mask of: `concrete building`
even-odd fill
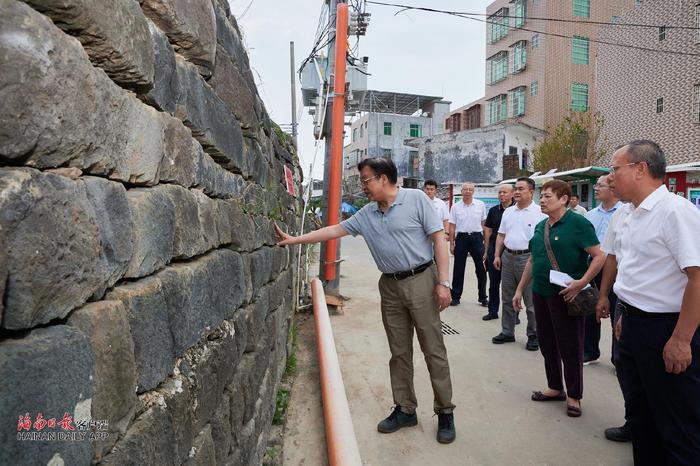
[[[392,159],[397,166],[400,183],[404,177],[412,178],[417,176],[418,164],[418,151],[404,144],[405,139],[430,136],[444,132],[444,120],[449,110],[450,102],[444,100],[440,97],[401,93],[374,91],[368,91],[360,108],[362,114],[350,126],[350,143],[344,147],[344,193],[352,193],[360,191],[359,174],[356,168],[357,163],[366,157],[387,157]]]
[[[603,134],[609,146],[615,147],[632,139],[645,138],[657,141],[666,153],[668,165],[689,164],[700,161],[700,30],[669,28],[662,25],[700,28],[700,3],[696,0],[645,0],[635,9],[619,17],[618,23],[652,24],[661,26],[653,28],[625,27],[603,27],[599,34],[599,40],[607,42],[631,44],[640,48],[664,50],[657,52],[605,45],[599,45],[597,61],[597,80],[603,84],[597,90],[597,109],[605,119]],[[696,182],[686,184],[686,174],[675,175],[669,186],[689,196],[688,188],[700,188],[697,174],[687,178]]]
[[[626,11],[634,8],[636,0],[568,0],[555,2],[536,0],[498,0],[487,6],[486,43],[486,87],[484,98],[452,111],[446,120],[446,131],[457,131],[513,121],[544,130],[555,127],[570,110],[586,110],[595,107],[595,58],[598,48],[594,40],[601,26],[593,22],[614,22]],[[536,18],[556,18],[562,21],[548,21]]]

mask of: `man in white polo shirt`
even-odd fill
[[[668,192],[663,183],[666,166],[665,158],[658,144],[648,140],[636,140],[622,147],[612,155],[610,180],[621,198],[627,199],[633,204],[619,231],[620,247],[618,270],[614,290],[619,300],[618,306],[622,317],[616,323],[616,334],[619,339],[619,369],[622,373],[628,420],[632,433],[635,465],[700,465],[700,331],[700,242],[696,239],[700,228],[700,213],[688,200]]]
[[[444,229],[446,234],[449,234],[449,209],[446,203],[441,199],[436,196],[438,185],[435,180],[429,179],[424,182],[423,190],[431,201],[435,210],[443,224]]]
[[[488,306],[488,298],[486,294],[486,271],[483,263],[484,243],[484,224],[487,214],[484,202],[474,198],[475,187],[474,183],[464,183],[461,190],[462,196],[462,202],[455,203],[452,207],[449,218],[450,234],[450,250],[454,257],[453,275],[451,296],[452,296],[451,306],[459,305],[463,290],[465,269],[468,254],[474,261],[478,287],[478,301],[484,307]]]
[[[530,255],[529,242],[533,235],[536,225],[548,216],[541,212],[540,206],[532,201],[535,188],[534,180],[526,177],[517,178],[514,190],[514,199],[517,203],[504,211],[496,242],[494,266],[501,271],[503,312],[502,313],[502,332],[491,339],[494,344],[501,344],[515,341],[515,329],[517,314],[512,305],[512,300]],[[532,296],[532,288],[529,284],[523,294],[527,317],[527,339],[526,350],[535,351],[539,349]]]

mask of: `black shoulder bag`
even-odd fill
[[[574,317],[582,317],[593,313],[599,297],[599,291],[593,282],[590,287],[581,290],[571,302],[566,302],[568,315]],[[560,271],[559,267],[551,246],[549,237],[550,231],[549,221],[545,221],[544,236],[545,247],[551,264],[554,270]]]

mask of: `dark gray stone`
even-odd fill
[[[126,284],[116,287],[105,296],[107,300],[120,300],[126,309],[130,328],[134,344],[134,353],[136,364],[138,386],[137,391],[141,393],[156,387],[171,373],[175,365],[174,345],[169,324],[168,308],[164,296],[161,282],[158,278],[148,277],[135,282]]]
[[[203,75],[209,76],[214,67],[216,52],[216,20],[212,3],[207,0],[192,1],[184,0],[140,0],[141,6],[145,14],[165,33],[177,52],[193,63],[201,67]]]
[[[3,228],[1,221],[0,224],[0,323],[2,322],[4,306],[3,303],[5,293],[6,283],[8,275],[7,244],[5,238],[5,232]]]
[[[252,218],[243,211],[238,203],[234,201],[229,201],[228,206],[230,213],[231,225],[232,229],[231,242],[231,249],[238,251],[250,251],[254,249],[257,241],[256,234],[256,226]]]
[[[116,441],[117,437],[124,432],[135,414],[137,398],[134,389],[136,385],[136,372],[134,356],[134,346],[125,310],[121,301],[102,301],[91,303],[73,312],[68,320],[68,325],[75,327],[87,336],[94,359],[92,383],[92,419],[108,421],[109,435],[108,439],[95,442],[95,459],[100,459]]]
[[[133,223],[134,241],[134,252],[125,275],[130,278],[136,278],[148,275],[168,264],[173,256],[173,248],[175,232],[175,208],[166,191],[160,187],[148,189],[132,189],[126,192]]]
[[[194,192],[177,185],[162,185],[158,187],[168,196],[174,208],[174,231],[172,256],[179,259],[190,258],[205,252],[212,247],[208,242],[203,230],[199,213],[199,201]]]
[[[217,28],[217,42],[224,48],[226,52],[241,69],[250,69],[249,60],[241,39],[238,29],[234,24],[235,20],[232,15],[228,17],[221,8],[215,8]]]
[[[195,187],[200,188],[206,194],[211,197],[220,198],[228,198],[240,196],[247,184],[241,175],[229,172],[212,159],[210,155],[206,154],[198,143],[197,145],[195,157],[197,161],[195,180]]]
[[[57,423],[56,428],[43,431],[62,431],[59,426],[65,412],[74,419],[87,419],[90,415],[91,384],[90,380],[93,357],[87,338],[75,328],[63,325],[32,330],[22,338],[6,338],[0,341],[0,423],[5,426],[5,433],[0,436],[0,465],[27,465],[46,464],[57,455],[66,464],[90,464],[92,456],[92,444],[88,441],[18,441],[16,428],[19,417],[27,414],[33,424],[40,412],[44,420],[55,419]],[[38,432],[32,427],[30,432]]]
[[[22,3],[11,0],[3,0],[0,4],[0,28],[5,36],[16,40],[0,40],[0,89],[4,90],[0,103],[0,164],[24,164],[39,168],[76,167],[84,172],[134,184],[153,185],[158,182],[158,171],[163,154],[163,119],[156,110],[144,104],[110,80],[103,71],[93,67],[79,42],[63,33],[46,17]]]
[[[85,0],[24,0],[32,7],[50,17],[57,26],[67,33],[73,35],[80,41],[93,64],[103,69],[111,79],[127,88],[138,89],[148,89],[153,85],[154,67],[154,55],[153,46],[147,23],[138,5],[132,0],[114,0],[108,3]]]
[[[33,168],[0,168],[0,225],[4,231],[7,275],[2,326],[9,329],[24,329],[65,316],[73,309],[83,304],[92,295],[99,292],[118,275],[121,265],[112,261],[118,258],[104,249],[112,247],[118,241],[108,244],[101,244],[102,238],[115,238],[100,229],[109,223],[108,219],[98,220],[88,197],[85,183],[54,174],[43,174]]]
[[[257,131],[258,127],[258,117],[254,111],[255,107],[257,94],[256,90],[255,83],[246,79],[244,75],[240,70],[233,62],[223,47],[219,44],[217,54],[217,61],[213,76],[209,79],[208,83],[213,87],[217,94],[226,105],[233,113],[241,124],[243,130],[250,130]]]
[[[249,138],[244,138],[244,156],[246,164],[246,169],[249,176],[258,183],[263,186],[267,185],[270,180],[269,176],[270,168],[260,145],[256,140]]]
[[[212,436],[212,427],[208,425],[198,434],[194,441],[190,456],[184,464],[186,466],[217,466],[216,453],[214,443]]]
[[[218,464],[221,464],[218,460],[227,458],[230,452],[231,447],[232,435],[230,419],[230,394],[225,392],[218,407],[215,411],[210,423],[211,425],[211,433],[215,452]]]
[[[233,231],[232,231],[234,219],[232,217],[233,212],[229,206],[230,202],[222,200],[215,200],[217,215],[215,219],[217,232],[219,241],[219,245],[227,245],[231,243]]]
[[[203,239],[208,249],[216,248],[220,244],[219,241],[217,226],[218,206],[215,201],[202,192],[195,190],[190,191],[197,202],[199,224],[201,228]]]
[[[197,142],[193,140],[190,130],[184,126],[180,120],[165,115],[164,119],[166,123],[165,132],[165,153],[160,165],[160,178],[161,182],[170,182],[175,183],[186,188],[193,186],[196,182],[197,166],[197,159],[201,148]]]
[[[155,71],[153,87],[142,98],[150,105],[152,105],[158,109],[169,113],[174,114],[176,110],[178,86],[177,79],[175,55],[166,35],[149,20],[147,20],[149,29],[154,47],[155,57],[154,67]]]

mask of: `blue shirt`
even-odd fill
[[[585,217],[593,224],[597,237],[601,243],[605,237],[611,218],[617,209],[624,205],[620,200],[609,210],[605,210],[602,203],[598,206],[585,214]]]
[[[359,234],[363,236],[380,271],[384,273],[393,273],[410,270],[433,259],[433,244],[429,236],[435,232],[443,230],[443,225],[428,196],[421,190],[404,188],[400,188],[394,202],[385,213],[379,209],[377,202],[370,202],[354,215],[339,224],[345,231],[354,236]]]

